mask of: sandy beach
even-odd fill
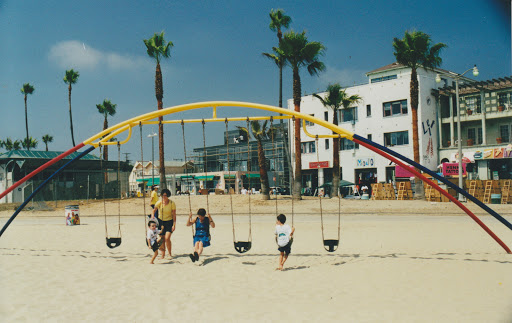
[[[173,238],[173,259],[156,260],[155,266],[148,264],[152,254],[145,244],[144,208],[142,198],[107,202],[108,231],[116,235],[119,208],[121,215],[122,245],[115,249],[106,248],[103,203],[98,201],[81,202],[81,226],[65,226],[64,208],[47,211],[23,211],[0,239],[0,314],[3,322],[44,322],[79,321],[137,322],[159,321],[268,322],[284,321],[349,322],[512,322],[512,258],[470,218],[451,203],[432,203],[424,201],[376,201],[342,200],[341,245],[333,254],[323,250],[318,199],[307,199],[294,203],[296,235],[291,254],[282,272],[276,271],[278,253],[273,234],[276,208],[274,201],[262,201],[256,196],[251,201],[253,247],[248,253],[238,254],[234,249],[229,196],[209,196],[209,209],[218,226],[212,230],[212,246],[207,248],[199,262],[192,263],[188,256],[192,249],[191,229],[185,226],[189,198],[183,196],[174,198],[178,208],[177,228]],[[248,234],[248,196],[235,196],[233,200],[237,239],[246,241]],[[322,204],[325,238],[337,238],[338,199],[325,200]],[[512,248],[512,231],[473,205],[467,204],[508,246]],[[279,198],[277,212],[286,214],[291,223],[291,200]],[[489,205],[508,220],[512,222],[512,207],[508,205]],[[192,208],[206,207],[206,196],[192,196]],[[1,211],[0,224],[4,224],[13,211]]]

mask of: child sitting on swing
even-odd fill
[[[289,255],[291,251],[291,246],[294,232],[296,228],[290,228],[289,224],[285,224],[286,220],[286,216],[284,214],[280,214],[277,218],[275,231],[277,244],[278,244],[278,251],[280,251],[279,262],[279,267],[275,270],[283,270],[283,266]]]
[[[194,248],[193,254],[189,254],[189,256],[193,262],[198,261],[204,247],[210,246],[210,234],[209,227],[215,228],[215,224],[210,214],[206,215],[206,211],[204,208],[200,208],[197,212],[197,214],[193,219],[191,212],[187,222],[187,226],[195,225],[195,234],[193,238]]]
[[[149,249],[153,250],[154,253],[151,259],[150,264],[154,264],[154,261],[158,254],[158,251],[162,242],[162,238],[159,234],[161,231],[157,228],[157,224],[156,219],[153,219],[148,222],[147,241],[147,242]]]

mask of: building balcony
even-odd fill
[[[507,118],[512,118],[512,108],[508,108],[504,107],[503,111],[499,111],[497,105],[492,107],[487,107],[486,115],[485,116],[486,120],[494,119]],[[478,121],[483,119],[483,113],[477,113],[473,111],[469,113],[464,109],[460,109],[460,114],[461,122]],[[447,117],[442,119],[442,124],[450,124],[452,117]],[[457,117],[455,114],[453,117],[454,122],[457,122]]]

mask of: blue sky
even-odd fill
[[[46,133],[55,136],[50,150],[65,150],[71,148],[69,124],[67,86],[62,80],[66,69],[73,68],[81,73],[72,93],[73,116],[76,142],[81,142],[102,129],[103,119],[95,107],[106,98],[117,104],[117,114],[109,120],[111,125],[157,108],[154,87],[155,62],[147,56],[143,40],[163,30],[167,40],[174,43],[170,59],[163,61],[164,107],[194,102],[216,100],[234,100],[278,105],[278,69],[260,54],[277,45],[277,37],[269,28],[269,10],[281,7],[293,20],[290,28],[299,31],[306,30],[309,40],[322,42],[327,48],[323,61],[328,69],[317,78],[302,72],[303,92],[310,93],[323,90],[330,83],[338,82],[345,86],[365,82],[364,73],[394,61],[392,42],[394,37],[403,37],[404,31],[416,29],[430,34],[434,42],[444,42],[449,46],[442,54],[444,68],[459,73],[477,63],[480,70],[479,81],[511,75],[510,14],[500,0],[407,1],[403,0],[319,1],[67,1],[0,1],[0,107],[2,114],[0,121],[0,138],[22,139],[25,135],[23,95],[19,92],[24,82],[35,86],[35,93],[28,98],[29,134],[39,140],[39,149],[45,149],[40,137]],[[182,157],[181,128],[166,127],[166,160]],[[221,144],[223,125],[208,125],[208,145]],[[187,130],[188,149],[202,145],[198,126],[189,126]],[[122,152],[131,152],[130,159],[137,159],[140,155],[138,131],[129,143],[122,147]],[[284,75],[284,100],[291,97],[292,82],[290,70],[286,69]],[[211,116],[203,111],[193,111],[178,118]],[[151,139],[144,138],[145,155],[150,156]],[[229,111],[230,115],[253,115],[256,111]],[[144,127],[145,136],[157,128]]]

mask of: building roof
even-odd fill
[[[482,90],[492,91],[497,90],[512,88],[512,76],[508,76],[510,77],[506,77],[476,82],[467,83],[463,84],[459,84],[459,94],[462,95],[467,94],[478,93]],[[440,94],[446,95],[455,94],[455,86],[445,86],[442,88],[438,89]]]
[[[0,155],[0,159],[52,159],[62,154],[64,152],[56,151],[45,151],[23,150],[12,150],[14,151],[9,151]],[[91,154],[87,154],[80,159],[83,160],[100,160],[100,158]],[[79,152],[75,152],[63,158],[64,159],[73,159],[81,153]]]
[[[374,74],[385,71],[397,69],[408,68],[408,67],[404,65],[397,62],[396,62],[389,64],[376,69],[366,73],[366,76],[370,76],[368,75]],[[449,75],[457,75],[457,74],[450,71],[438,68],[435,68],[434,71],[438,71]]]

